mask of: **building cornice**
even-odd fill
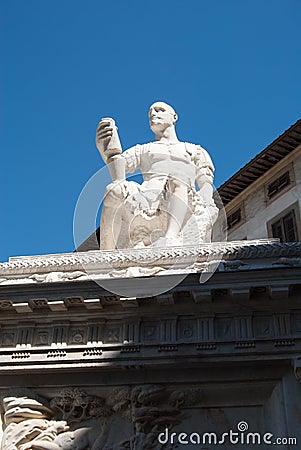
[[[234,241],[222,243],[213,243],[196,246],[157,248],[151,248],[109,251],[92,251],[75,253],[17,257],[10,258],[9,262],[0,263],[0,283],[8,279],[25,278],[36,274],[37,278],[32,276],[32,282],[47,281],[67,281],[78,278],[92,272],[108,274],[115,270],[121,270],[133,267],[154,268],[159,266],[163,269],[176,268],[189,268],[189,264],[205,263],[209,261],[222,261],[277,258],[286,257],[301,257],[301,243],[280,243],[272,239],[263,239],[250,241]],[[47,279],[47,274],[52,273],[60,274],[55,277]],[[45,274],[44,279],[37,276]],[[177,262],[175,268],[175,259]]]
[[[250,161],[223,184],[218,189],[218,193],[224,205],[225,206],[251,185],[279,162],[299,147],[301,143],[301,119],[300,119]]]

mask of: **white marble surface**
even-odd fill
[[[0,263],[0,285],[38,283],[81,281],[91,278],[95,279],[144,277],[161,276],[181,273],[212,272],[212,266],[219,270],[225,271],[247,268],[248,270],[261,267],[290,266],[300,265],[301,243],[290,243],[282,244],[276,239],[264,239],[249,241],[233,241],[226,243],[209,243],[196,246],[188,246],[136,249],[128,249],[109,251],[93,251],[74,253],[16,257],[11,257],[8,262]]]
[[[179,141],[174,127],[178,117],[172,107],[163,102],[156,102],[149,108],[149,119],[150,127],[155,136],[154,142],[135,146],[121,153],[121,146],[114,120],[109,118],[100,121],[96,134],[96,145],[102,157],[109,168],[113,183],[107,186],[103,207],[100,230],[101,236],[101,249],[112,250],[116,248],[135,248],[153,246],[167,246],[197,244],[211,241],[211,233],[218,211],[213,199],[213,179],[214,167],[208,152],[200,146]],[[134,181],[126,181],[126,174],[135,172],[138,168],[141,172],[144,180],[141,185]],[[199,191],[194,188],[197,182]]]

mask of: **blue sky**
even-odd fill
[[[210,152],[216,167],[215,186],[221,184],[300,117],[301,95],[301,37],[300,26],[301,4],[299,0],[255,0],[251,1],[231,0],[163,0],[159,3],[136,0],[25,0],[0,0],[0,40],[1,62],[0,82],[1,208],[0,260],[5,261],[9,256],[66,252],[74,250],[72,227],[73,215],[77,199],[86,182],[103,165],[94,144],[95,130],[100,117],[113,116],[118,124],[123,148],[152,140],[152,134],[148,128],[147,111],[150,104],[157,100],[163,100],[173,105],[179,114],[178,130],[179,139],[201,144]]]

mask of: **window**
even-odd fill
[[[267,223],[268,230],[268,234],[270,237],[279,238],[281,242],[297,242],[300,240],[301,232],[301,226],[299,210],[298,202],[295,203]]]
[[[266,202],[268,203],[272,202],[284,194],[294,186],[295,184],[294,168],[292,162],[283,168],[272,178],[267,182],[266,182],[264,187],[265,191]]]
[[[272,234],[274,238],[279,238],[281,242],[294,242],[298,241],[297,234],[297,229],[295,215],[293,210],[287,214],[277,221],[271,224]]]
[[[229,230],[231,229],[240,222],[241,222],[242,218],[242,215],[241,208],[238,208],[237,210],[232,213],[228,215],[227,220],[227,229]]]
[[[267,194],[269,199],[270,199],[280,192],[287,186],[291,184],[290,175],[289,171],[286,171],[286,172],[274,181],[267,186]]]

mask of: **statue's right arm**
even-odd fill
[[[98,125],[96,132],[96,146],[99,152],[105,163],[107,163],[109,158],[116,155],[120,154],[122,150],[121,145],[119,140],[116,126],[114,124],[114,120],[110,118],[105,119],[101,119]]]
[[[114,124],[113,119],[107,118],[108,119],[103,119],[99,122],[96,133],[96,146],[103,160],[108,165],[111,176],[113,182],[125,180],[125,175],[128,173],[132,173],[140,167],[140,156],[143,146],[139,145],[139,144],[130,148],[123,152],[121,146],[117,132],[117,128]]]
[[[108,166],[113,183],[123,181],[125,180],[125,161],[122,155],[122,150],[120,141],[117,132],[117,128],[113,119],[109,118],[105,118],[100,121],[97,128],[96,133],[96,145],[103,160]]]
[[[111,156],[107,159],[107,163],[111,176],[113,182],[118,182],[126,180],[126,174],[135,172],[140,166],[140,151],[141,145],[136,145],[121,153],[113,156]]]
[[[138,144],[123,152],[122,155],[125,161],[125,170],[126,174],[129,173],[134,173],[141,165],[141,158],[142,146]]]

